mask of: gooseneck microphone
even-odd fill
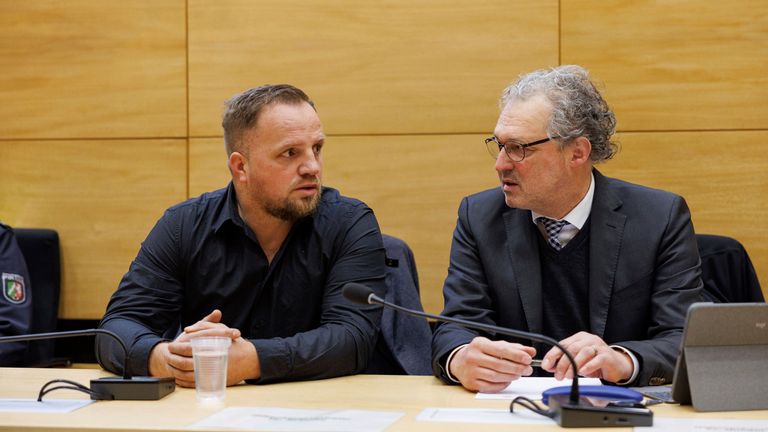
[[[600,427],[631,426],[652,426],[652,413],[647,408],[619,406],[596,406],[580,403],[578,379],[577,374],[578,368],[573,356],[554,339],[540,334],[490,325],[447,316],[437,315],[406,308],[386,301],[375,294],[372,289],[364,285],[352,282],[345,285],[342,290],[345,298],[359,304],[377,304],[410,315],[423,318],[430,318],[438,321],[456,324],[463,327],[540,342],[554,346],[561,350],[571,363],[574,373],[567,400],[560,401],[558,397],[554,396],[549,397],[549,404],[553,411],[551,416],[561,427]],[[612,394],[612,391],[601,391],[594,388],[604,386],[588,386],[592,394],[598,397],[604,394]],[[558,387],[547,391],[563,389],[567,387]]]
[[[87,336],[92,336],[98,334],[106,335],[112,338],[120,345],[124,357],[127,357],[127,349],[123,341],[114,333],[110,331],[102,329],[86,329],[82,330],[78,330],[55,332],[51,332],[11,336],[0,337],[0,343],[5,342],[25,341],[46,340],[72,337]],[[124,368],[123,379],[130,380],[131,376],[127,368]]]
[[[131,377],[127,367],[129,357],[127,348],[119,336],[109,330],[101,329],[78,330],[21,335],[0,337],[0,343],[9,342],[44,340],[73,337],[103,335],[108,336],[115,340],[122,349],[124,360],[123,377],[107,377],[90,380],[91,399],[118,400],[158,400],[175,390],[175,379],[167,377]]]
[[[375,293],[367,286],[357,283],[349,283],[343,287],[343,294],[348,300],[360,304],[377,304],[394,309],[400,312],[423,318],[429,318],[444,322],[454,323],[466,328],[471,328],[492,333],[504,334],[510,336],[527,339],[555,346],[561,350],[569,360],[574,370],[574,375],[569,396],[569,401],[575,404],[579,401],[578,378],[575,373],[578,369],[574,359],[570,353],[566,350],[554,339],[543,335],[474,322],[462,319],[437,315],[410,309],[388,302],[375,295]]]

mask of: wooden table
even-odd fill
[[[561,430],[556,424],[541,426],[519,426],[499,424],[468,424],[416,421],[416,417],[425,407],[507,409],[509,402],[500,400],[476,400],[474,394],[456,386],[445,385],[433,377],[413,376],[358,375],[327,380],[267,385],[242,385],[228,388],[224,407],[276,407],[306,409],[354,409],[404,412],[404,416],[391,426],[387,431],[458,431]],[[126,430],[149,431],[184,431],[190,425],[207,417],[222,408],[197,403],[194,389],[177,388],[175,392],[158,401],[100,401],[66,414],[44,414],[0,413],[0,430],[55,431],[113,431]],[[50,379],[65,378],[88,385],[90,379],[110,375],[102,370],[86,369],[48,369],[0,368],[0,398],[36,398],[40,387]],[[753,419],[768,420],[768,411],[756,411],[713,413],[697,413],[689,406],[657,405],[652,408],[655,416],[674,417]],[[68,390],[58,390],[46,396],[54,398],[87,399],[85,394]]]

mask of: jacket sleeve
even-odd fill
[[[640,364],[640,372],[634,384],[641,386],[672,382],[675,361],[679,353],[683,328],[688,307],[694,302],[701,301],[702,285],[699,254],[689,211],[684,199],[676,196],[668,212],[667,223],[657,250],[652,284],[651,301],[651,317],[645,340],[625,341],[616,343],[636,353]]]
[[[494,325],[492,297],[489,293],[488,283],[479,254],[477,242],[471,227],[468,197],[464,198],[459,207],[457,224],[454,231],[450,253],[450,263],[443,289],[445,306],[443,315]],[[479,333],[451,323],[438,323],[432,338],[432,367],[434,375],[451,385],[456,383],[449,379],[445,369],[447,356],[458,346],[469,343]]]

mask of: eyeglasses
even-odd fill
[[[499,142],[497,136],[493,136],[485,139],[484,141],[491,156],[495,159],[498,157],[499,152],[503,149],[509,158],[513,161],[518,162],[523,160],[526,155],[525,149],[529,147],[545,143],[551,140],[560,138],[562,137],[549,137],[523,144],[512,141],[503,144]]]

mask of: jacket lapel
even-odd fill
[[[541,275],[539,259],[538,244],[534,230],[530,228],[532,223],[530,211],[510,208],[504,212],[504,218],[507,250],[512,270],[510,282],[514,286],[509,288],[516,290],[519,294],[529,331],[539,333],[543,330],[542,319],[543,315],[541,290]]]
[[[610,301],[615,282],[615,278],[619,255],[622,244],[626,216],[618,211],[622,204],[621,200],[613,194],[606,180],[598,171],[594,169],[595,183],[595,190],[591,213],[589,267],[589,305],[591,333],[602,338],[605,330]]]

